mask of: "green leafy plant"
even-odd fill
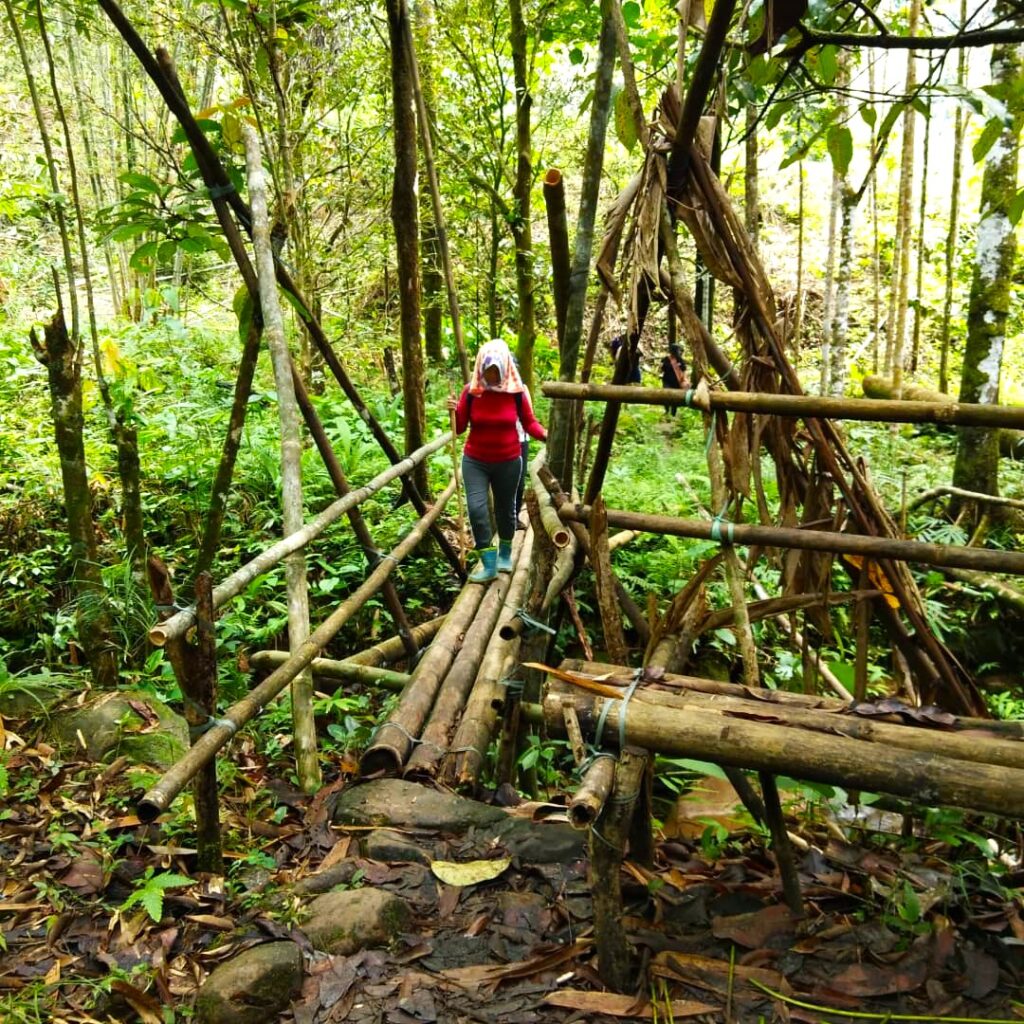
[[[169,872],[154,873],[154,869],[150,866],[136,884],[136,888],[118,908],[122,912],[140,903],[153,921],[158,923],[162,919],[165,892],[170,889],[181,888],[194,884],[194,880],[186,876]]]

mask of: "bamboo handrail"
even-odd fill
[[[274,566],[289,554],[305,546],[342,515],[368,498],[394,479],[408,473],[412,467],[447,444],[451,435],[447,432],[390,467],[361,487],[352,491],[332,504],[298,531],[281,539],[241,567],[214,588],[213,595],[214,609],[219,608],[242,591],[247,585]],[[163,647],[168,640],[184,634],[195,622],[195,609],[191,605],[165,621],[154,626],[149,632],[149,640],[154,646]]]
[[[375,685],[394,691],[401,691],[411,678],[410,674],[380,667],[342,660],[318,658],[312,661],[310,667],[315,681],[319,684],[324,680]],[[285,664],[290,656],[288,652],[265,650],[254,653],[249,659],[251,668],[262,671],[268,669],[272,671]],[[328,691],[332,687],[321,687]]]
[[[239,730],[287,687],[293,678],[311,664],[317,655],[338,631],[383,584],[400,561],[417,546],[455,491],[454,478],[439,496],[426,515],[419,519],[404,539],[378,565],[359,588],[344,601],[304,642],[284,663],[248,694],[225,711],[193,745],[185,756],[173,765],[142,797],[136,810],[141,821],[150,822],[166,809],[199,769],[212,758]]]
[[[741,544],[815,551],[837,554],[854,554],[878,560],[883,559],[1024,575],[1024,553],[901,540],[857,534],[698,520],[614,510],[608,510],[607,519],[610,526],[658,534]],[[571,522],[590,523],[591,507],[562,505],[558,511],[562,519]]]
[[[707,394],[710,410],[752,413],[766,413],[790,417],[905,423],[929,423],[985,427],[1024,428],[1024,406],[1012,406],[950,402],[946,403],[889,399],[850,398],[774,393],[712,391]],[[665,406],[685,406],[693,404],[693,393],[679,389],[658,389],[639,386],[587,384],[551,381],[542,383],[542,393],[547,397],[580,401],[596,401]]]

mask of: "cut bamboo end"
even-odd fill
[[[562,184],[562,176],[561,171],[555,168],[551,168],[546,172],[543,184],[548,187],[556,187]]]
[[[150,629],[148,633],[148,638],[151,644],[156,647],[162,647],[166,644],[168,637],[167,631],[164,630],[162,624],[158,624]]]

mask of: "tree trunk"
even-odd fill
[[[945,287],[941,325],[939,381],[939,390],[946,393],[950,390],[948,376],[950,345],[950,325],[954,286],[954,268],[959,222],[959,210],[962,172],[962,154],[966,120],[962,103],[957,102],[954,121],[953,168],[945,258]],[[960,49],[958,53],[957,74],[956,80],[958,88],[963,88],[966,80],[967,49]],[[967,0],[961,0],[960,15],[960,26],[965,25],[967,17]]]
[[[831,192],[823,309],[821,329],[821,346],[819,394],[826,395],[830,393],[831,352],[835,290],[834,284],[839,214],[842,191],[842,181],[837,172],[833,170]]]
[[[925,119],[925,130],[922,153],[921,188],[919,207],[917,246],[917,259],[910,367],[911,373],[916,373],[918,369],[923,312],[922,308],[923,284],[926,248],[926,225],[931,127],[932,120],[930,116]]]
[[[858,198],[851,188],[847,178],[843,175],[840,186],[841,192],[839,202],[839,238],[831,332],[831,349],[829,354],[828,395],[839,396],[845,395],[849,374],[847,355],[849,332],[849,316],[850,290],[853,262],[853,216]]]
[[[440,254],[430,195],[423,195],[420,204],[420,229],[422,268],[422,304],[425,354],[429,362],[437,366],[443,362],[442,340],[443,312],[442,276],[440,265]],[[432,0],[419,0],[415,7],[416,35],[420,84],[423,101],[429,111],[435,108],[433,52],[433,37],[435,18]]]
[[[746,128],[744,178],[744,212],[745,226],[752,246],[756,252],[759,246],[759,227],[760,221],[758,167],[758,145],[757,128],[758,106],[749,102],[746,107]]]
[[[47,370],[56,445],[59,452],[76,604],[78,637],[86,656],[97,689],[113,689],[118,681],[117,659],[110,637],[110,623],[105,602],[105,591],[99,567],[83,435],[83,417],[80,348],[73,345],[65,324],[63,312],[59,310],[44,328],[44,342],[40,344],[33,330],[31,338],[36,355]]]
[[[616,48],[616,34],[609,0],[601,0],[602,25],[588,140],[577,223],[564,339],[560,349],[559,380],[572,381],[576,374],[589,278],[594,225],[602,170],[607,127],[611,106],[611,90]],[[550,468],[567,492],[571,492],[574,446],[574,415],[572,402],[555,402],[551,410],[551,428],[548,446]]]
[[[1024,57],[1020,48],[1010,44],[994,47],[991,58],[992,92],[1006,103],[1010,120],[988,155],[982,181],[981,205],[968,314],[968,327],[959,398],[961,402],[997,403],[1016,248],[1015,232],[1007,211],[1016,193],[1019,139],[1024,113],[1020,92],[1024,83]],[[998,443],[995,430],[963,428],[960,433],[953,479],[954,486],[982,493],[998,494]],[[1007,0],[997,3],[997,13],[1018,23],[1024,22],[1019,14],[1013,19],[1013,5]]]
[[[262,164],[258,139],[254,129],[247,125],[243,128],[252,219],[252,229],[265,334],[270,352],[277,392],[280,422],[283,529],[286,536],[302,529],[304,525],[301,472],[302,449],[300,419],[292,376],[292,363],[285,336],[283,317],[278,295]],[[292,712],[297,771],[300,785],[308,792],[313,792],[320,786],[321,778],[317,757],[316,731],[312,707],[313,686],[312,673],[307,667],[292,679]],[[288,603],[289,647],[293,655],[309,637],[309,616],[305,556],[301,550],[291,553],[286,560]]]
[[[515,206],[512,233],[516,249],[515,263],[518,306],[518,331],[517,354],[520,372],[527,387],[532,389],[534,385],[533,356],[535,337],[535,304],[531,220],[531,190],[533,173],[532,160],[531,121],[532,98],[530,93],[527,54],[527,33],[521,0],[509,0],[510,24],[510,40],[513,64],[516,101],[516,168],[513,192]]]
[[[417,189],[417,137],[410,55],[407,51],[407,42],[411,35],[407,25],[409,15],[405,0],[387,0],[393,98],[395,164],[391,214],[396,241],[400,303],[405,442],[406,452],[410,453],[422,446],[425,429],[424,370],[421,340]],[[429,495],[427,468],[421,464],[413,473],[414,484],[425,498]]]
[[[895,321],[890,317],[892,359],[891,363],[893,383],[898,397],[902,386],[911,247],[911,224],[914,168],[915,110],[909,103],[903,112],[904,126],[902,144],[899,197],[896,232],[896,263],[894,267]],[[916,67],[914,50],[908,50],[905,93],[909,97],[915,94],[916,87]],[[921,0],[912,0],[907,35],[916,35],[921,12]]]

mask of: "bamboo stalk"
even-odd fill
[[[624,530],[611,535],[608,539],[608,545],[609,553],[614,553],[617,549],[626,545],[636,538],[640,534],[636,531],[630,530]]]
[[[526,532],[515,569],[498,620],[497,641],[492,639],[485,654],[442,772],[442,780],[456,782],[463,787],[474,784],[484,760],[497,718],[493,702],[501,690],[500,681],[514,661],[518,634],[506,637],[504,627],[513,622],[523,622],[518,615],[526,591],[533,562],[532,558],[535,535],[531,526]]]
[[[766,413],[787,417],[902,423],[926,423],[997,427],[1016,429],[1024,428],[1024,406],[958,403],[943,395],[944,401],[894,400],[871,398],[847,398],[791,394],[730,391],[711,391],[708,396],[709,408],[715,411]],[[549,381],[542,384],[541,391],[546,397],[579,401],[616,402],[626,404],[688,406],[693,404],[694,396],[680,389],[657,389],[634,385],[591,384]]]
[[[771,834],[772,846],[783,887],[784,898],[790,910],[797,916],[803,916],[804,910],[798,871],[787,831],[775,777],[769,772],[760,772],[759,777],[763,798],[766,820]]]
[[[434,703],[435,697],[463,642],[463,637],[473,620],[488,588],[484,584],[466,583],[448,613],[444,624],[418,664],[399,704],[384,723],[378,727],[373,741],[361,758],[360,769],[363,776],[400,772]]]
[[[411,678],[410,674],[369,665],[354,663],[349,661],[317,658],[309,665],[315,681],[321,683],[325,680],[340,682],[351,682],[381,686],[386,689],[400,692]],[[255,671],[272,671],[286,663],[290,655],[287,651],[256,651],[249,659],[250,667]],[[331,690],[330,686],[321,688]]]
[[[561,549],[570,544],[572,537],[570,530],[562,523],[555,508],[550,494],[540,479],[539,473],[546,461],[546,448],[542,448],[535,457],[528,467],[532,487],[537,499],[541,521],[552,544],[556,549]]]
[[[447,754],[460,712],[464,709],[478,673],[483,656],[488,646],[511,583],[512,574],[500,574],[494,584],[489,587],[464,638],[462,646],[440,687],[418,744],[410,755],[403,773],[406,777],[425,778],[430,779],[437,775],[441,761]],[[522,534],[517,531],[515,540],[513,558],[517,563],[522,545]]]
[[[856,534],[732,523],[724,523],[720,531],[727,535],[731,543],[859,555],[874,558],[1024,575],[1024,553],[919,542]],[[714,523],[704,521],[614,510],[608,510],[608,523],[613,526],[664,535],[716,540]],[[559,517],[568,522],[589,523],[591,516],[590,506],[574,507],[566,504],[559,508]]]
[[[450,435],[444,434],[378,475],[366,484],[336,501],[299,530],[279,541],[241,567],[214,588],[213,594],[214,608],[219,608],[243,591],[248,584],[277,564],[290,553],[303,547],[349,510],[362,502],[395,479],[409,472],[412,467],[447,444]],[[195,621],[195,608],[189,607],[153,627],[149,634],[150,643],[162,647],[168,640],[185,634]]]
[[[252,235],[265,335],[270,353],[277,395],[280,424],[283,529],[286,536],[302,529],[304,516],[301,474],[302,439],[298,406],[291,371],[291,358],[285,334],[283,315],[278,294],[271,238],[264,169],[258,136],[251,125],[243,124],[248,186],[252,215]],[[291,684],[293,734],[298,780],[304,791],[314,792],[321,784],[313,706],[313,683],[311,673],[305,668],[294,677]],[[307,640],[310,627],[306,564],[303,550],[295,550],[285,559],[289,645],[293,654]]]
[[[343,660],[350,663],[378,666],[385,665],[401,660],[404,656],[405,651],[402,637],[394,636],[379,642],[371,647],[347,657]],[[412,628],[412,636],[418,647],[425,647],[435,635],[445,620],[445,615],[440,615]]]
[[[603,498],[598,496],[594,505],[594,515],[590,523],[591,561],[594,577],[595,590],[605,642],[605,647],[614,662],[624,664],[628,662],[628,652],[622,628],[622,612],[616,600],[613,586],[608,537],[607,523]]]
[[[579,830],[589,828],[599,816],[611,791],[615,774],[615,759],[610,755],[600,755],[594,759],[584,774],[580,784],[568,805],[568,814],[570,825]]]
[[[415,524],[406,536],[373,571],[362,585],[341,604],[309,637],[287,661],[239,701],[226,710],[224,714],[192,747],[189,752],[166,772],[143,796],[138,806],[140,820],[151,822],[168,807],[184,786],[238,731],[286,688],[294,677],[309,665],[337,632],[380,588],[399,562],[415,549],[454,492],[454,479],[437,498],[431,510]]]
[[[570,257],[563,177],[558,169],[552,168],[546,172],[543,182],[543,195],[546,209],[552,270],[552,280],[558,342],[560,349],[563,342],[570,285]]]
[[[1007,497],[986,494],[951,486],[938,486],[921,493],[909,503],[908,511],[911,511],[931,501],[944,496],[956,497],[986,505],[1011,507],[1018,509],[1024,509],[1024,501]]]
[[[734,719],[724,725],[722,716],[703,711],[658,705],[634,699],[629,702],[624,727],[627,743],[672,756],[695,757],[733,766],[776,773],[839,786],[906,797],[920,804],[957,806],[1008,817],[1024,816],[1024,770],[965,761],[937,754],[889,748],[883,744],[803,730],[797,735],[777,725]],[[584,734],[592,737],[607,700],[569,698],[576,706]],[[561,733],[565,694],[548,694],[543,704],[545,723],[554,735]],[[604,736],[617,736],[622,715],[622,701],[612,701],[605,717]]]

